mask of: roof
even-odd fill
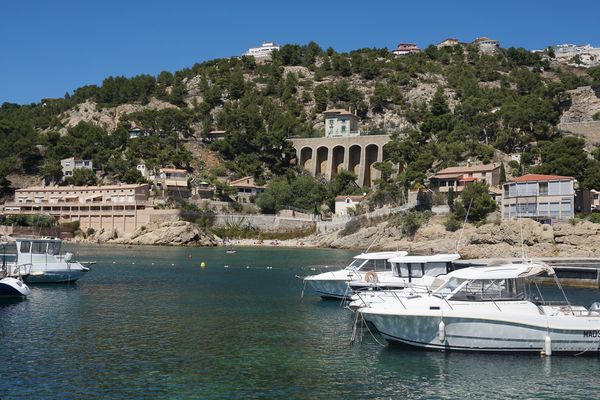
[[[343,109],[331,109],[323,111],[323,114],[337,114],[342,115],[355,116],[354,114],[347,110]]]
[[[417,263],[440,262],[451,262],[460,259],[460,254],[434,254],[436,255],[424,256],[403,256],[389,259],[390,262],[399,263]]]
[[[476,43],[484,41],[491,41],[498,42],[498,40],[491,39],[486,37],[479,37],[474,40],[473,43]]]
[[[496,169],[500,168],[500,164],[494,163],[490,164],[482,164],[466,166],[461,166],[449,167],[437,172],[434,176],[435,178],[441,175],[445,175],[452,174],[458,176],[466,173],[483,172],[491,172]]]
[[[248,187],[263,188],[266,186],[262,185],[259,185],[255,184],[255,180],[253,176],[248,176],[229,182],[230,187],[231,186],[238,187]]]
[[[353,257],[355,259],[370,260],[370,259],[379,260],[381,259],[386,260],[396,257],[406,256],[408,253],[404,251],[387,251],[383,252],[362,253]]]
[[[513,178],[508,182],[522,182],[545,181],[555,181],[570,180],[574,180],[574,177],[566,176],[553,175],[533,174],[527,174],[520,177]]]
[[[59,191],[79,191],[102,190],[125,189],[135,189],[143,187],[148,187],[148,184],[123,184],[119,185],[90,186],[34,186],[15,190],[16,192],[43,191],[52,192]]]
[[[160,167],[159,172],[164,172],[181,173],[187,173],[187,170],[183,169],[171,168],[161,168]]]
[[[219,135],[224,134],[227,132],[224,130],[213,130],[209,132],[208,131],[207,135]]]
[[[350,199],[353,201],[361,201],[366,197],[363,195],[340,195],[335,197],[335,201],[345,201],[346,199]]]
[[[472,182],[477,181],[477,178],[473,177],[467,177],[461,176],[460,179],[461,182]]]
[[[551,267],[543,263],[518,263],[514,264],[506,263],[494,266],[478,267],[472,267],[456,270],[448,274],[448,278],[455,278],[463,280],[489,280],[510,279],[521,278],[540,275],[544,273],[548,273],[548,275],[553,275],[554,271]]]

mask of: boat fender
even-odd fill
[[[377,273],[373,271],[370,271],[366,273],[364,277],[365,282],[369,282],[373,283],[375,282],[379,282]]]
[[[67,252],[64,257],[64,261],[68,263],[69,262],[71,261],[73,257],[73,253],[69,252]]]
[[[552,341],[549,335],[548,334],[545,338],[544,348],[544,352],[546,356],[551,356],[552,354]]]
[[[440,342],[444,342],[445,340],[445,324],[442,319],[442,321],[439,323],[438,330],[438,337]]]

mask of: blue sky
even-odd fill
[[[174,71],[208,59],[237,55],[265,40],[273,40],[280,44],[291,43],[305,44],[313,39],[324,48],[331,46],[338,50],[345,51],[363,47],[393,47],[399,42],[414,42],[423,47],[447,37],[454,37],[468,41],[480,35],[499,39],[503,47],[518,46],[535,49],[558,43],[589,43],[600,47],[600,31],[597,20],[600,10],[600,1],[581,0],[576,2],[512,0],[495,1],[423,0],[411,2],[374,0],[366,1],[299,1],[263,1],[105,0],[101,1],[71,0],[8,0],[0,3],[0,102],[28,103],[49,97],[62,97],[66,92],[87,84],[100,84],[105,77],[118,75],[131,76],[142,73],[157,75],[162,70]]]

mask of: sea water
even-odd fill
[[[238,248],[236,254],[226,254],[224,249],[144,247],[129,248],[104,246],[72,247],[80,259],[98,261],[90,272],[74,285],[37,285],[28,300],[0,304],[0,399],[131,399],[298,398],[356,399],[369,398],[596,398],[600,390],[600,359],[593,357],[476,354],[431,352],[384,346],[382,338],[366,333],[362,342],[351,345],[353,315],[336,301],[324,301],[307,290],[301,299],[302,282],[296,277],[347,264],[354,253],[349,251],[271,248]],[[589,304],[600,299],[600,293],[595,290],[569,289],[568,293],[574,303]]]

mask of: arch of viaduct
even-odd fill
[[[353,171],[358,176],[357,185],[362,186],[372,186],[374,180],[380,177],[380,172],[373,167],[374,163],[384,161],[387,157],[385,146],[390,140],[390,135],[367,135],[363,136],[308,138],[296,138],[291,140],[296,151],[296,157],[297,163],[314,176],[323,175],[330,180],[343,170]]]

